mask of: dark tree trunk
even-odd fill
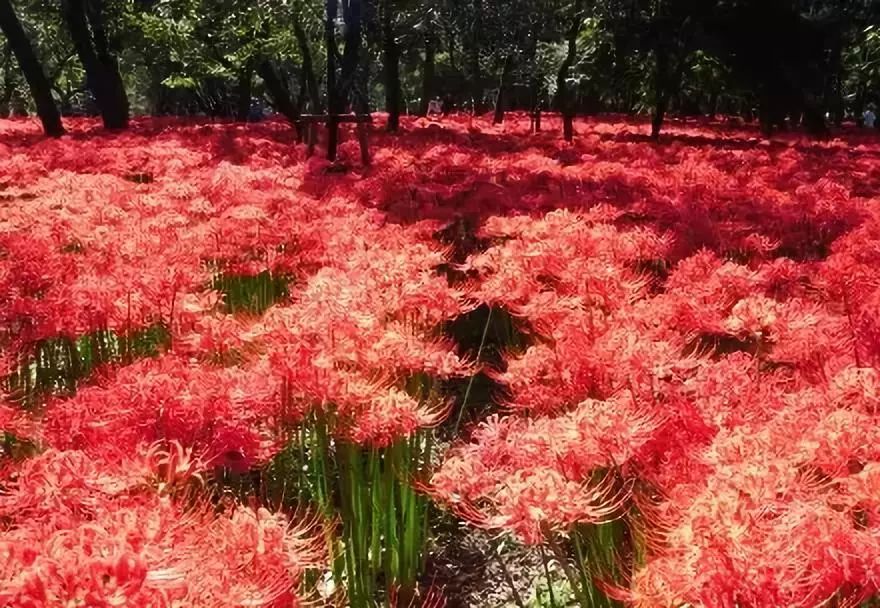
[[[419,111],[419,116],[427,116],[429,104],[436,94],[435,87],[435,42],[433,32],[429,29],[425,36],[425,59],[423,67],[422,82],[422,96]]]
[[[395,36],[392,9],[390,0],[384,0],[382,6],[382,20],[385,81],[385,104],[388,115],[387,132],[398,132],[401,107],[400,59],[400,51]]]
[[[853,111],[857,124],[861,125],[863,120],[863,115],[865,107],[867,92],[867,84],[861,75],[859,75],[859,79],[857,84],[853,107]],[[861,62],[863,64],[867,62],[869,57],[869,46],[865,44],[862,44],[863,48]]]
[[[670,55],[669,50],[661,41],[655,46],[654,103],[654,110],[652,118],[651,131],[651,138],[655,140],[659,139],[662,127],[668,107],[669,101],[669,93],[668,84],[670,79],[669,75],[670,69]]]
[[[339,100],[341,111],[350,104],[357,114],[369,114],[369,104],[367,93],[366,73],[361,69],[361,59],[362,5],[361,0],[343,0],[343,19],[345,24],[344,47],[341,71],[343,97]],[[362,164],[367,165],[371,164],[368,148],[367,125],[360,121],[355,124],[360,147]]]
[[[532,130],[533,133],[540,133],[542,126],[543,92],[542,80],[536,71],[532,80]]]
[[[235,120],[238,122],[246,122],[249,120],[251,107],[253,83],[253,75],[254,71],[253,62],[249,60],[240,70],[236,95],[236,105]]]
[[[513,58],[512,54],[508,54],[505,59],[500,80],[498,92],[495,103],[495,109],[493,119],[493,124],[503,124],[505,107],[505,94],[513,64]]]
[[[300,125],[300,113],[286,85],[269,60],[262,60],[256,69],[263,82],[274,108],[296,127],[298,139],[301,141],[302,135]]]
[[[482,37],[483,21],[483,9],[481,0],[474,0],[474,18],[471,36],[469,53],[468,57],[471,82],[471,93],[473,110],[474,114],[478,114],[482,112],[483,108],[482,98],[483,92],[483,87],[480,66],[480,50]]]
[[[556,104],[563,117],[563,132],[565,141],[569,142],[573,141],[574,131],[573,123],[575,106],[573,92],[568,84],[569,72],[576,59],[577,51],[577,37],[580,30],[581,9],[580,2],[576,2],[574,14],[567,35],[567,53],[557,73],[557,83]]]
[[[821,99],[808,95],[804,103],[802,123],[805,130],[811,135],[817,137],[824,137],[829,134],[829,130],[825,120],[825,110]]]
[[[456,55],[456,37],[451,25],[448,21],[444,29],[445,36],[450,67],[453,72],[457,72],[458,71]]]
[[[544,96],[543,83],[536,69],[532,79],[531,88],[531,107],[532,111],[531,120],[531,127],[532,133],[539,133],[542,128],[542,113],[544,102],[543,98]]]
[[[860,83],[857,87],[857,91],[854,99],[853,108],[853,113],[858,124],[862,124],[867,92],[867,87],[864,83]]]
[[[842,97],[843,55],[843,41],[841,32],[836,31],[825,40],[827,46],[824,64],[821,69],[822,86],[821,97],[822,114],[828,111],[834,124],[839,127],[842,122],[843,117],[839,110],[843,101]]]
[[[87,5],[86,0],[63,0],[63,11],[74,46],[86,73],[87,83],[100,110],[105,127],[111,129],[123,129],[128,126],[129,106],[127,97],[116,59],[110,49],[103,18],[103,0],[91,0]]]
[[[357,112],[366,113],[369,109],[365,91],[360,82],[360,65],[362,18],[362,7],[361,0],[343,0],[343,18],[345,25],[343,59],[342,57],[341,76],[342,86],[340,91],[342,95],[341,103],[343,112],[347,104],[351,104]]]
[[[116,123],[122,122],[121,127],[127,126],[129,115],[129,105],[124,84],[119,69],[117,58],[112,52],[104,21],[104,0],[90,0],[87,4],[87,13],[98,59],[104,68],[109,86],[109,90],[117,118]]]
[[[12,49],[7,40],[4,45],[3,54],[3,62],[2,67],[4,76],[2,85],[3,87],[0,93],[0,118],[7,118],[11,110],[10,104],[14,88],[15,80],[12,68],[12,58],[13,54]]]
[[[770,106],[770,102],[765,95],[759,103],[758,114],[759,114],[758,118],[761,131],[765,138],[772,136],[774,123]]]
[[[45,132],[48,136],[59,136],[63,134],[64,130],[58,109],[52,97],[50,84],[31,44],[15,12],[10,0],[0,0],[0,27],[7,39],[10,46],[27,81]]]
[[[308,38],[302,26],[299,22],[294,22],[293,29],[302,57],[302,78],[311,106],[312,113],[320,113],[323,107],[320,90],[318,86],[317,76],[314,70],[314,64]]]
[[[528,52],[529,65],[531,66],[532,72],[530,83],[531,125],[533,134],[541,131],[542,88],[542,80],[537,63],[537,44],[543,24],[539,19],[533,25]]]
[[[162,83],[164,77],[156,65],[149,65],[149,83],[147,93],[151,115],[158,116],[168,113],[167,95],[165,89],[166,88]]]
[[[327,53],[326,67],[327,73],[327,104],[329,116],[327,123],[328,136],[327,151],[327,158],[331,161],[335,160],[337,152],[339,123],[335,116],[343,112],[340,92],[337,85],[336,65],[337,53],[335,31],[335,23],[338,13],[338,0],[326,0],[325,45]]]

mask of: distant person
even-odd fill
[[[434,99],[430,100],[427,112],[428,116],[435,116],[443,114],[443,110],[441,101],[439,97],[435,97]]]
[[[873,109],[873,107],[869,107],[864,113],[862,118],[864,127],[872,129],[875,128],[876,119],[876,115]]]

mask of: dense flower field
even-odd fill
[[[361,607],[443,604],[443,589],[425,568],[437,521],[445,517],[512,538],[542,555],[547,577],[565,580],[578,606],[703,606],[708,607],[859,606],[880,593],[880,140],[854,130],[818,144],[789,134],[769,142],[747,127],[679,122],[661,145],[644,140],[645,126],[620,119],[582,122],[574,145],[564,145],[551,118],[549,131],[530,135],[525,117],[511,117],[503,127],[458,116],[439,123],[410,120],[401,136],[373,135],[374,165],[361,168],[354,138],[343,143],[341,164],[306,158],[285,124],[228,125],[142,119],[127,134],[109,135],[82,121],[62,140],[44,141],[29,121],[0,121],[0,422],[4,448],[0,466],[0,606],[284,606],[325,602]]]

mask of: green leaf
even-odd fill
[[[193,89],[197,87],[197,83],[193,78],[180,75],[172,75],[162,80],[162,85],[170,88],[179,89]]]

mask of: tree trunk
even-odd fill
[[[853,111],[857,124],[861,125],[862,124],[867,92],[867,87],[864,82],[860,82],[857,86],[857,90],[853,105]]]
[[[123,129],[128,126],[129,106],[127,97],[116,59],[110,50],[103,20],[103,1],[93,0],[86,7],[86,0],[63,0],[63,11],[74,46],[86,73],[87,83],[100,110],[105,127],[109,129]]]
[[[4,41],[2,70],[4,75],[2,86],[2,91],[0,91],[0,118],[7,118],[10,114],[11,109],[10,104],[12,96],[14,90],[15,80],[12,68],[12,58],[13,54],[12,49],[7,40]]]
[[[573,125],[574,113],[574,96],[568,84],[569,72],[576,59],[577,51],[577,37],[580,30],[581,20],[581,11],[580,2],[575,2],[575,10],[567,36],[567,53],[557,73],[557,105],[563,117],[563,128],[564,140],[568,142],[573,141],[574,129]]]
[[[336,63],[337,53],[335,31],[335,23],[338,13],[338,0],[326,0],[325,43],[327,54],[326,66],[327,74],[327,104],[329,116],[327,123],[328,136],[327,151],[327,160],[334,161],[337,153],[339,124],[335,115],[342,113],[341,97],[337,86],[336,77]]]
[[[323,108],[320,91],[315,71],[314,70],[314,64],[308,38],[301,24],[298,21],[293,23],[293,29],[302,57],[302,69],[303,83],[306,89],[313,113],[320,113]]]
[[[58,109],[52,97],[50,84],[31,44],[15,12],[10,0],[0,0],[0,27],[5,35],[22,71],[27,81],[45,132],[48,136],[59,136],[65,134]]]
[[[419,111],[420,116],[427,116],[429,104],[436,94],[435,87],[435,44],[433,32],[429,29],[425,36],[425,58],[422,77],[422,96]]]
[[[654,110],[652,118],[651,131],[651,138],[655,140],[659,139],[662,127],[668,107],[669,101],[669,92],[668,88],[670,68],[670,51],[660,39],[655,46],[654,103]]]
[[[257,71],[264,84],[265,88],[271,99],[273,107],[297,128],[297,133],[298,141],[302,140],[302,131],[300,127],[300,113],[286,85],[269,60],[262,60],[257,67]]]
[[[361,0],[343,0],[343,18],[345,25],[344,46],[341,70],[341,77],[342,83],[341,92],[342,96],[341,100],[342,112],[347,105],[351,104],[357,112],[367,113],[369,108],[365,89],[360,81],[360,61],[361,45],[362,11]]]
[[[493,124],[499,124],[503,123],[504,117],[505,93],[512,69],[513,61],[513,56],[510,52],[505,58],[499,85],[498,93],[496,97],[495,108],[493,120]]]
[[[382,21],[384,56],[385,86],[385,100],[386,110],[388,114],[387,132],[398,132],[401,107],[400,56],[399,47],[395,37],[391,1],[384,0],[382,4]]]
[[[835,127],[841,127],[845,116],[844,86],[845,76],[845,70],[842,56],[843,50],[843,41],[839,40],[835,48],[834,62],[833,65],[834,69],[832,98],[829,105],[831,109]]]
[[[343,18],[345,25],[343,60],[341,70],[344,97],[340,101],[340,109],[345,109],[347,103],[351,105],[357,114],[367,114],[369,110],[369,103],[367,93],[366,73],[362,70],[360,56],[361,52],[362,8],[361,0],[343,0]],[[360,121],[355,125],[361,153],[361,160],[364,165],[370,165],[370,158],[368,148],[368,125]]]
[[[471,47],[468,55],[471,84],[472,89],[471,91],[473,111],[475,115],[481,113],[483,108],[482,100],[483,90],[482,79],[480,67],[480,50],[482,37],[483,21],[482,0],[474,0],[474,19],[471,34]]]
[[[104,68],[114,114],[113,120],[114,128],[127,128],[129,117],[129,104],[123,80],[120,73],[117,59],[111,50],[110,43],[106,30],[104,18],[104,0],[90,0],[87,4],[87,15],[91,29],[98,58]]]
[[[541,115],[543,80],[538,67],[537,48],[538,42],[543,25],[543,21],[539,18],[534,21],[529,38],[529,43],[527,47],[527,63],[530,67],[531,73],[529,90],[530,96],[529,102],[530,106],[530,121],[532,133],[538,133],[541,129]]]
[[[253,79],[253,61],[249,60],[242,68],[239,74],[237,92],[235,119],[238,122],[248,122],[250,115],[252,97]]]
[[[454,72],[458,72],[456,53],[456,34],[452,27],[450,22],[448,22],[444,28],[445,35],[450,68]]]

